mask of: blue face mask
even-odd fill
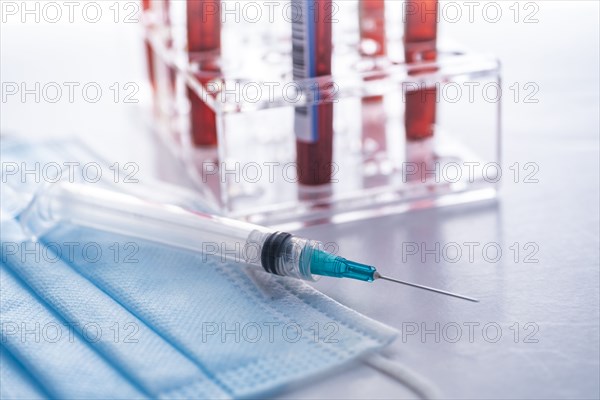
[[[219,259],[166,247],[135,239],[67,225],[58,226],[38,243],[23,240],[14,221],[3,221],[2,231],[1,288],[2,359],[9,367],[2,372],[2,398],[18,398],[22,392],[29,396],[72,398],[137,398],[141,397],[206,398],[250,397],[273,392],[295,382],[318,375],[358,357],[380,349],[393,340],[395,331],[342,306],[303,283],[226,264]]]
[[[82,184],[91,184],[95,186],[119,191],[157,202],[177,205],[187,209],[215,213],[215,201],[208,192],[197,193],[181,187],[158,181],[141,173],[137,164],[128,162],[117,163],[104,160],[79,141],[63,140],[32,143],[8,136],[2,136],[2,146],[0,146],[0,158],[2,162],[2,189],[0,193],[2,204],[2,218],[13,217],[22,209],[36,191],[47,185],[60,180]]]

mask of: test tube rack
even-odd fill
[[[233,51],[190,53],[172,37],[186,25],[171,18],[170,25],[165,25],[153,9],[143,15],[145,38],[151,45],[156,70],[154,120],[153,127],[172,156],[185,170],[212,210],[226,216],[266,225],[296,228],[319,223],[337,223],[432,207],[493,199],[497,196],[500,168],[501,107],[500,94],[500,63],[494,56],[463,51],[455,46],[439,44],[437,60],[409,63],[402,60],[402,35],[387,38],[387,49],[401,49],[382,56],[366,56],[357,37],[358,23],[343,26],[344,40],[334,42],[333,75],[299,81],[292,80],[290,32],[265,26],[259,33],[256,26],[223,26],[223,47],[234,31],[241,39]],[[332,177],[329,185],[307,186],[298,183],[295,148],[294,109],[324,101],[334,102]],[[404,110],[407,90],[437,87],[437,116],[433,136],[418,140],[406,139]],[[190,137],[189,88],[215,113],[218,145],[194,147]]]

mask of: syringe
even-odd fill
[[[476,302],[473,298],[384,276],[378,273],[374,267],[349,260],[325,251],[321,243],[245,222],[198,212],[189,211],[177,206],[149,202],[136,197],[90,186],[63,182],[54,184],[37,194],[18,218],[24,230],[34,238],[40,237],[59,222],[64,222],[143,239],[197,252],[214,254],[216,250],[223,249],[217,253],[226,260],[244,264],[278,275],[315,282],[317,276],[348,278],[369,282],[380,279],[394,282]]]

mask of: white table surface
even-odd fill
[[[477,305],[379,281],[372,286],[347,280],[322,280],[314,286],[336,300],[368,316],[400,329],[409,326],[461,326],[463,337],[454,344],[443,338],[436,344],[434,335],[401,337],[385,352],[433,384],[443,398],[592,398],[600,397],[599,230],[599,7],[596,1],[564,2],[541,1],[536,24],[516,24],[508,18],[497,24],[479,23],[442,24],[442,32],[476,50],[495,52],[503,62],[504,87],[533,81],[539,86],[538,104],[527,104],[504,97],[503,136],[504,172],[515,163],[536,162],[538,183],[517,183],[505,178],[498,202],[429,210],[335,226],[317,226],[304,232],[311,238],[337,242],[345,256],[377,265],[381,271],[397,277],[474,296],[482,300]],[[107,89],[112,82],[144,82],[144,60],[137,26],[128,24],[32,24],[6,23],[1,28],[1,70],[3,82],[98,81]],[[115,104],[110,102],[61,104],[2,101],[1,132],[40,138],[78,135],[112,160],[137,160],[142,174],[154,170],[151,144],[136,139],[145,135],[139,105]],[[413,398],[415,393],[363,363],[359,362],[310,385],[283,394],[283,398]],[[486,262],[477,251],[473,263],[465,255],[455,264],[410,258],[408,263],[401,263],[401,242],[433,243],[498,242],[504,254],[498,263]],[[488,322],[500,325],[503,335],[497,343],[488,342],[481,329]],[[537,263],[524,263],[524,244],[532,242],[538,246]],[[538,327],[537,343],[524,343],[525,335],[533,330],[528,322]],[[516,241],[521,247],[520,262],[515,263],[511,247]],[[470,343],[466,323],[478,323]],[[518,323],[520,335],[515,344],[514,323]]]

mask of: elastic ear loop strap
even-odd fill
[[[386,357],[377,353],[363,360],[367,365],[399,382],[408,388],[416,394],[422,399],[427,400],[432,400],[441,398],[435,385],[422,376],[410,370],[409,368],[398,361]]]

